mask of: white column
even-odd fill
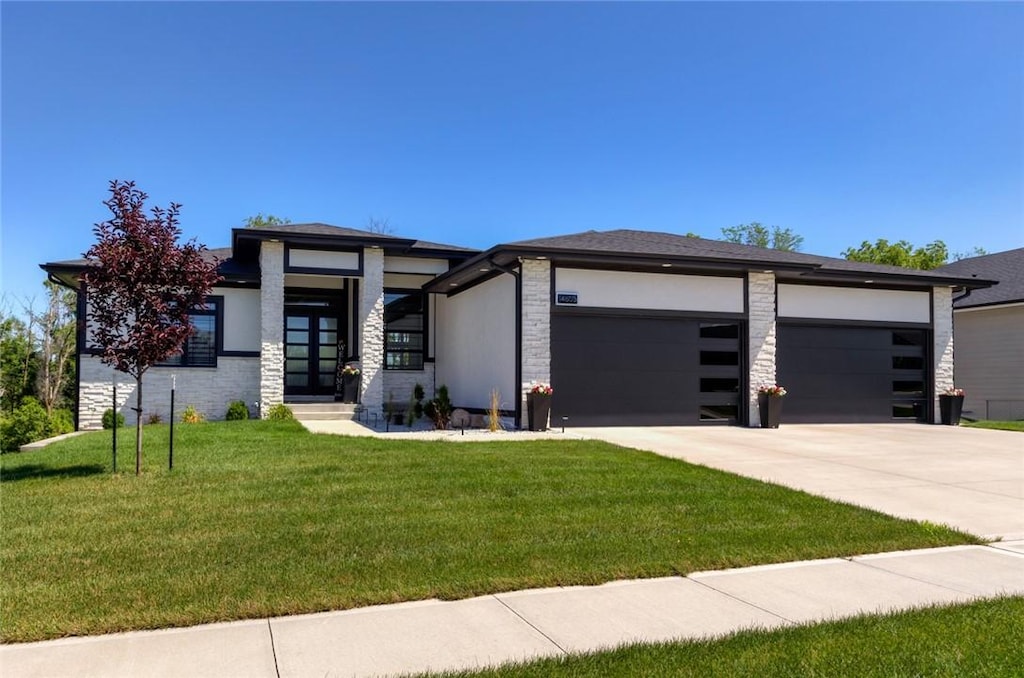
[[[952,288],[936,286],[933,290],[932,299],[932,314],[934,373],[933,377],[934,389],[934,423],[940,423],[941,417],[938,402],[938,396],[944,391],[954,386],[954,369],[952,293]]]
[[[749,348],[748,363],[749,368],[748,405],[749,427],[760,427],[757,390],[760,385],[777,383],[777,357],[776,285],[774,273],[752,272],[748,272],[748,344]]]
[[[525,428],[527,424],[526,394],[533,381],[550,383],[551,379],[550,363],[551,271],[550,260],[523,259],[521,269],[522,299],[521,388],[520,398],[522,405],[520,426]],[[552,384],[554,389],[558,390],[558,384]]]
[[[261,331],[260,374],[260,392],[261,414],[264,417],[272,406],[282,403],[284,399],[284,338],[283,334],[284,280],[284,244],[279,242],[262,241],[260,252],[261,282],[260,293]]]
[[[369,411],[380,412],[385,398],[383,382],[384,332],[384,294],[383,290],[384,270],[384,259],[383,250],[379,248],[365,248],[363,259],[363,277],[360,287],[359,310],[360,345],[359,350],[362,374],[361,383],[361,402]]]

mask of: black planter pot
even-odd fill
[[[342,375],[342,403],[357,403],[359,399],[360,381],[360,375]]]
[[[963,407],[964,396],[939,395],[941,424],[945,425],[959,426]]]
[[[775,396],[771,396],[767,394],[759,394],[758,399],[760,422],[761,428],[779,428],[783,405],[783,397]]]
[[[527,393],[528,426],[530,431],[542,431],[547,430],[547,425],[549,417],[551,404],[551,395]]]

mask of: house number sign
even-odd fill
[[[556,305],[578,305],[578,293],[574,292],[556,292]]]

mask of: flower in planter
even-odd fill
[[[945,390],[942,395],[949,396],[965,396],[965,390],[960,388],[954,388],[952,387]]]
[[[340,372],[344,376],[358,376],[361,372],[359,368],[352,365],[345,365]]]
[[[549,384],[535,381],[531,383],[531,387],[528,393],[534,394],[549,395],[553,394],[553,387]]]
[[[764,384],[758,387],[758,394],[763,394],[772,397],[784,397],[787,393],[785,388],[776,384]]]

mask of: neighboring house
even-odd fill
[[[942,267],[939,271],[949,275],[995,280],[999,285],[958,296],[954,301],[955,361],[955,384],[966,391],[964,409],[967,416],[980,419],[1011,420],[1024,419],[1024,247],[1014,250],[964,259]]]
[[[476,412],[487,409],[492,389],[500,393],[502,407],[523,422],[526,390],[533,381],[553,383],[552,422],[571,425],[724,424],[758,425],[756,387],[777,381],[787,387],[784,419],[788,422],[935,421],[937,394],[953,384],[952,295],[991,284],[986,279],[868,264],[669,234],[626,230],[580,233],[495,246],[484,252],[319,224],[233,229],[231,249],[213,250],[224,278],[210,298],[209,308],[193,315],[197,331],[172,363],[147,372],[144,410],[164,413],[172,375],[177,375],[177,402],[194,404],[212,418],[220,418],[231,400],[259,401],[262,411],[277,403],[319,398],[334,399],[337,364],[357,360],[363,369],[361,400],[366,409],[379,412],[390,396],[404,404],[416,382],[430,391],[446,383],[454,404]],[[79,324],[79,428],[98,427],[103,410],[111,406],[113,372],[94,355],[84,323]],[[84,260],[42,264],[52,278],[79,290],[79,318],[87,315],[88,292],[78,284]],[[118,383],[118,405],[124,409],[134,384],[122,376]]]

